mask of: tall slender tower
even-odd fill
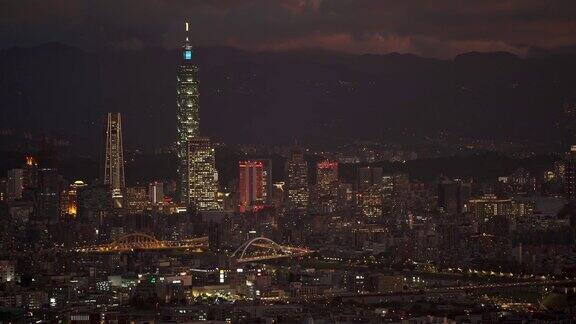
[[[109,185],[114,205],[114,206],[118,208],[122,207],[125,186],[124,167],[122,136],[121,115],[120,113],[108,113],[106,118],[105,139],[105,150],[103,168],[103,178],[104,184]]]
[[[181,202],[189,202],[188,191],[189,183],[187,160],[188,161],[187,155],[188,141],[199,137],[199,103],[198,80],[198,68],[193,62],[192,58],[193,54],[193,49],[187,36],[182,51],[181,63],[178,68],[177,77],[177,141],[176,145],[178,161],[178,171],[180,199]],[[186,23],[186,31],[188,34],[189,28],[188,23]]]

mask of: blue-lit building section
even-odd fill
[[[192,51],[190,50],[185,50],[183,54],[184,60],[191,60],[192,58]]]

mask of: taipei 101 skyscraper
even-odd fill
[[[190,140],[194,139],[199,137],[199,103],[198,80],[198,68],[193,62],[193,48],[187,36],[182,49],[181,62],[178,68],[177,77],[177,140],[176,144],[178,164],[177,170],[178,174],[178,185],[181,202],[189,202],[188,180],[189,182],[188,169],[187,146]],[[186,34],[189,30],[189,24],[186,22]]]

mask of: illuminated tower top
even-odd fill
[[[190,43],[188,35],[189,31],[189,23],[187,22],[186,21],[185,26],[186,35],[185,42],[183,48],[183,54],[182,52],[183,58],[183,62],[186,63],[190,62],[192,59],[193,48],[191,44]]]

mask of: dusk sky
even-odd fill
[[[101,0],[0,0],[0,47],[27,46],[56,41],[91,50],[114,49],[134,49],[153,46],[175,48],[182,42],[184,21],[191,22],[191,38],[197,46],[232,46],[252,50],[284,50],[306,48],[315,48],[354,53],[385,53],[394,52],[411,53],[430,57],[449,58],[466,51],[508,51],[524,56],[533,48],[551,50],[570,48],[576,44],[576,2],[572,0],[487,0],[483,1],[447,0],[426,1],[406,0],[399,1],[381,0],[126,0],[119,1]]]

